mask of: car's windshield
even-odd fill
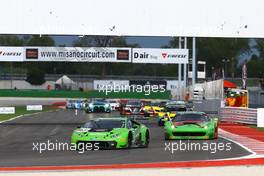
[[[135,106],[141,106],[141,103],[137,101],[130,101],[126,104],[128,105]]]
[[[182,111],[187,111],[186,107],[176,106],[168,106],[167,108],[166,106],[166,111],[168,112],[175,111],[179,111],[177,112]]]
[[[159,106],[161,104],[158,102],[153,102],[152,101],[151,106]]]
[[[94,105],[105,105],[106,102],[94,102]]]
[[[209,118],[206,114],[179,114],[175,116],[172,121],[175,122],[191,121],[197,121],[208,122],[210,120],[210,116]]]
[[[105,119],[101,120],[101,119],[99,120],[92,120],[88,122],[84,125],[84,128],[101,129],[107,129],[120,128],[124,128],[125,126],[125,120],[121,120],[109,119]]]
[[[168,104],[185,104],[185,101],[179,100],[172,100],[168,102],[166,103]]]

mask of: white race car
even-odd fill
[[[115,110],[119,110],[120,106],[120,104],[118,100],[113,99],[110,99],[106,100],[110,105],[111,106],[111,110],[114,111]]]

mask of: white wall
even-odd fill
[[[208,100],[209,99],[223,99],[223,94],[224,90],[223,85],[223,80],[221,79],[219,80],[211,81],[198,84],[195,84],[195,89],[200,90],[201,96]],[[192,95],[194,88],[192,86],[188,86],[190,87],[187,87],[187,91],[191,93],[191,95]]]
[[[156,36],[186,36],[231,37],[264,37],[264,19],[263,2],[259,0],[165,0],[73,0],[64,1],[60,0],[1,0],[1,9],[0,13],[1,19],[1,23],[0,34],[50,34],[103,35]]]

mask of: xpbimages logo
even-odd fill
[[[151,93],[164,92],[166,91],[166,85],[121,85],[113,83],[114,84],[103,85],[99,85],[98,88],[99,92],[103,92],[107,95],[112,92],[118,93],[121,92],[127,92],[140,93],[144,93],[144,95],[150,95]]]
[[[218,152],[219,151],[231,151],[232,147],[230,146],[233,145],[229,142],[225,143],[219,142],[218,143],[214,142],[198,142],[184,141],[180,140],[179,142],[163,143],[165,144],[165,148],[163,149],[167,152],[171,152],[169,153],[173,154],[178,151],[206,151],[212,153],[210,154],[214,154]]]
[[[39,152],[37,153],[41,154],[48,151],[52,152],[53,151],[77,151],[81,154],[85,152],[86,151],[97,150],[101,149],[99,147],[99,143],[80,142],[76,144],[74,143],[60,142],[57,140],[54,141],[48,140],[44,142],[33,142],[32,145],[32,150],[35,152]]]

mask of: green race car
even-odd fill
[[[87,144],[92,145],[95,150],[100,149],[105,149],[126,148],[130,148],[134,145],[138,147],[148,147],[150,135],[149,133],[149,129],[144,125],[128,118],[119,117],[117,118],[99,118],[91,120],[86,123],[81,127],[74,130],[71,137],[71,143],[77,146],[82,146]]]
[[[110,113],[111,111],[111,107],[109,103],[104,101],[95,101],[97,102],[93,102],[89,103],[85,110],[87,113],[102,112]]]
[[[175,139],[216,139],[218,136],[218,119],[209,117],[208,115],[202,112],[178,112],[175,117],[165,123],[164,130],[165,128],[165,138],[166,140]]]

